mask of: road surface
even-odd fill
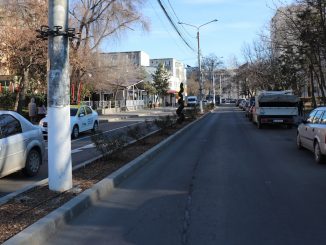
[[[88,209],[48,240],[47,244],[109,244],[174,245],[178,244],[211,245],[221,244],[226,245],[277,245],[315,245],[326,244],[326,165],[316,165],[310,152],[297,150],[295,140],[296,130],[273,127],[259,129],[246,119],[243,112],[233,107],[223,107],[198,122],[190,129],[184,132],[178,141],[158,154],[154,160],[128,179],[107,197]]]

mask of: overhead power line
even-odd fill
[[[195,50],[187,41],[183,36],[177,26],[172,19],[163,5],[161,1],[162,0],[157,0],[165,15],[168,19],[170,23],[174,29],[186,45],[193,51],[195,51]]]
[[[170,1],[171,0],[168,0],[169,5],[173,12],[175,17],[176,17],[176,18],[179,24],[180,21],[181,22],[182,22],[178,17]],[[189,37],[193,38],[193,36],[188,32],[186,28],[185,29],[183,25],[181,25],[182,28]]]

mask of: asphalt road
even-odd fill
[[[20,171],[0,179],[0,198],[5,196],[11,193],[33,184],[48,177],[48,173],[47,156],[46,157],[46,161],[41,167],[40,171],[37,176],[33,177],[27,177]],[[101,154],[92,145],[91,136],[91,132],[86,132],[81,134],[79,138],[72,140],[72,165],[74,166],[91,159]],[[127,119],[119,121],[114,121],[109,123],[108,120],[101,120],[99,126],[99,130],[104,133],[111,134],[120,131],[125,131],[128,126],[130,126],[141,123],[144,121],[142,118],[135,118],[131,119]]]
[[[159,153],[155,159],[127,180],[122,185],[103,200],[98,202],[60,230],[46,244],[115,244],[164,245],[185,244],[208,245],[212,244],[235,245],[275,245],[326,244],[326,165],[316,165],[310,152],[297,150],[295,143],[295,129],[287,129],[272,127],[259,130],[244,117],[244,113],[233,107],[224,107],[209,115],[195,124],[192,128],[183,133],[177,142]]]

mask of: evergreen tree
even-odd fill
[[[169,88],[169,80],[170,76],[169,72],[165,69],[163,64],[160,63],[155,72],[152,76],[153,78],[153,85],[157,93],[157,95],[161,98],[165,95],[166,95]]]

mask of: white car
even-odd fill
[[[186,98],[186,102],[188,107],[192,107],[197,106],[199,102],[198,101],[197,96],[189,96]]]
[[[45,144],[40,127],[31,123],[18,113],[11,111],[0,111],[0,178],[22,169],[27,176],[34,176],[37,174],[44,159],[44,154]]]
[[[320,107],[315,109],[308,115],[307,119],[303,120],[301,124],[298,126],[297,133],[297,147],[300,149],[304,147],[308,149],[314,153],[314,158],[317,163],[321,163],[324,161],[326,154],[326,107]]]
[[[70,124],[71,134],[72,138],[76,138],[78,137],[80,132],[84,132],[90,130],[94,132],[98,130],[99,123],[98,114],[97,112],[93,110],[90,106],[84,105],[80,105],[78,106],[71,106],[70,109]],[[48,128],[48,118],[47,116],[41,120],[39,124],[41,126],[44,136],[47,136]]]

